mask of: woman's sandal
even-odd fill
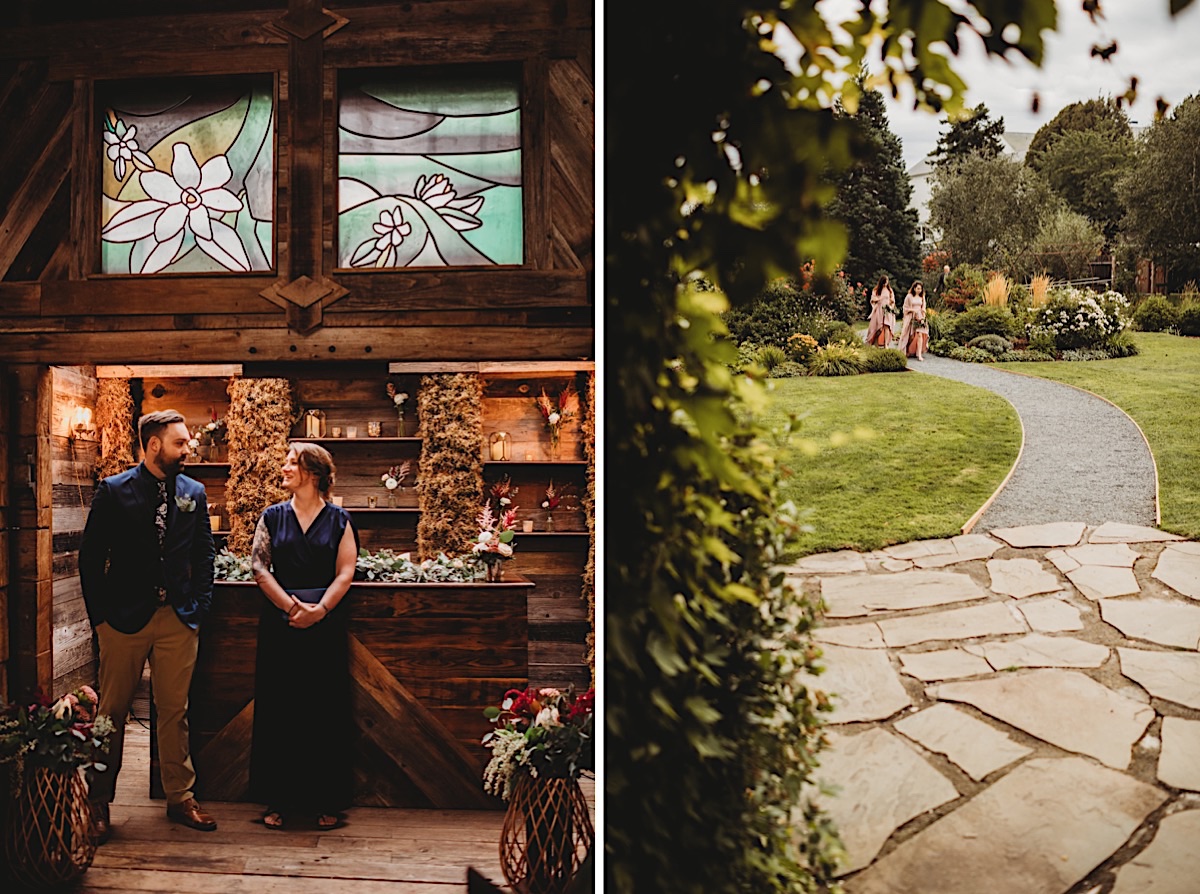
[[[285,822],[283,815],[278,811],[271,810],[264,814],[262,818],[263,823],[267,828],[279,830],[284,828]]]
[[[320,814],[317,818],[316,824],[318,829],[323,830],[328,830],[336,828],[340,825],[340,818],[332,814]]]

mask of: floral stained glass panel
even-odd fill
[[[97,151],[103,153],[102,243],[101,268],[104,273],[134,274],[262,271],[272,269],[274,261],[274,94],[272,76],[254,76],[216,81],[122,82],[97,91],[102,101]]]
[[[515,265],[523,263],[522,158],[518,77],[346,74],[340,87],[338,131],[338,267],[365,269],[440,266]]]

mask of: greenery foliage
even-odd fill
[[[100,443],[100,451],[97,464],[97,476],[101,479],[120,473],[131,467],[135,461],[133,446],[135,427],[133,416],[134,405],[130,391],[129,379],[111,378],[98,379],[97,392],[96,419]]]
[[[781,348],[772,344],[760,348],[757,354],[757,362],[761,365],[768,375],[772,374],[777,367],[788,359],[787,353]]]
[[[480,447],[482,436],[482,381],[476,373],[423,375],[417,397],[422,445],[419,463],[420,475],[417,484],[418,504],[421,510],[417,528],[417,551],[422,560],[444,552],[452,558],[469,553],[479,529],[476,523],[483,489],[483,468]]]
[[[249,554],[257,519],[267,507],[289,498],[280,481],[280,471],[286,458],[290,433],[296,415],[293,409],[292,389],[287,379],[269,378],[233,378],[229,385],[230,407],[225,417],[230,465],[225,501],[230,523],[230,533],[225,544],[232,553]]]
[[[1002,336],[994,334],[985,334],[972,339],[967,343],[966,347],[982,349],[994,355],[1000,355],[1013,350],[1012,342]]]
[[[1133,321],[1138,330],[1145,332],[1159,332],[1178,327],[1180,322],[1180,312],[1166,297],[1159,295],[1150,295],[1143,299],[1136,307],[1133,314]]]
[[[1172,283],[1179,284],[1200,276],[1200,200],[1200,179],[1195,175],[1200,161],[1200,95],[1192,95],[1177,106],[1169,116],[1155,122],[1141,140],[1131,170],[1118,184],[1118,192],[1125,208],[1124,229],[1127,236],[1149,257],[1168,266]]]
[[[950,338],[943,338],[931,342],[929,346],[929,352],[937,356],[949,356],[951,352],[960,347],[958,343]]]
[[[858,309],[843,276],[834,276],[829,281],[829,291],[823,294],[815,290],[813,278],[802,273],[800,278],[782,278],[769,284],[747,306],[727,311],[724,316],[731,338],[738,343],[750,341],[762,346],[771,345],[784,348],[792,335],[798,332],[807,332],[819,338],[835,322],[849,322],[855,319]]]
[[[872,373],[883,372],[900,372],[907,371],[907,358],[903,352],[895,349],[872,346],[868,346],[862,349],[861,355],[867,371]]]
[[[1103,239],[1113,240],[1117,235],[1124,212],[1117,190],[1117,184],[1131,169],[1135,155],[1135,144],[1126,124],[1124,133],[1089,130],[1075,130],[1063,134],[1045,152],[1039,169],[1055,193],[1065,201],[1071,210],[1091,222]]]
[[[982,335],[992,334],[1009,338],[1015,334],[1015,322],[1011,311],[1006,307],[976,305],[958,315],[953,324],[953,336],[960,344],[965,344]]]
[[[1003,150],[1004,118],[992,119],[986,105],[981,103],[958,120],[950,122],[948,129],[940,135],[933,154],[935,166],[956,163],[969,157],[992,158],[999,156]]]
[[[982,269],[972,264],[961,264],[952,269],[946,280],[942,295],[942,303],[945,308],[952,310],[962,310],[967,307],[981,302],[986,284],[986,278]]]
[[[1090,271],[1089,264],[1099,253],[1105,241],[1102,232],[1084,215],[1065,207],[1059,207],[1044,216],[1026,257],[1019,260],[1018,265],[1022,272],[1047,273],[1056,279],[1075,280],[1085,278]]]
[[[810,359],[808,365],[810,376],[841,376],[862,374],[867,371],[867,365],[860,351],[860,347],[842,342],[833,342],[818,348]]]
[[[1042,337],[1051,337],[1057,351],[1077,350],[1085,348],[1102,349],[1111,338],[1127,327],[1128,303],[1120,293],[1109,291],[1100,295],[1075,289],[1051,291],[1051,296],[1045,304],[1033,310],[1029,324],[1030,346],[1043,350]]]
[[[689,287],[692,277],[706,277],[738,303],[813,257],[818,280],[829,280],[846,247],[845,232],[824,213],[832,196],[821,180],[849,167],[860,152],[855,129],[828,108],[839,83],[845,108],[854,109],[853,76],[881,44],[906,48],[881,67],[889,86],[911,85],[916,103],[957,113],[964,85],[948,67],[940,45],[986,30],[986,50],[1041,60],[1043,30],[1054,26],[1054,9],[1041,4],[989,5],[985,24],[927,0],[877,10],[855,9],[831,29],[813,4],[772,4],[750,11],[727,2],[706,2],[683,13],[673,4],[639,4],[636,27],[617,29],[607,47],[614,57],[638,60],[606,84],[606,102],[623,113],[606,122],[607,171],[623,187],[608,196],[606,250],[607,440],[627,498],[615,503],[607,521],[623,534],[608,551],[606,684],[621,695],[605,711],[608,747],[622,756],[606,773],[606,875],[614,892],[814,892],[828,883],[834,851],[827,825],[801,794],[820,744],[817,694],[795,686],[797,672],[816,669],[809,633],[813,607],[789,591],[776,567],[791,526],[777,508],[779,471],[765,431],[753,421],[766,393],[752,378],[730,374],[735,347],[713,335],[721,332],[722,295]],[[789,26],[808,66],[793,74],[762,38],[778,21]]]
[[[989,351],[979,348],[973,347],[957,346],[949,354],[950,359],[964,362],[979,363],[992,362],[996,360],[996,355]]]
[[[1186,336],[1200,336],[1200,306],[1194,306],[1186,307],[1180,311],[1178,325],[1179,333]]]

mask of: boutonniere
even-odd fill
[[[189,513],[194,511],[196,507],[196,501],[192,498],[185,496],[176,496],[175,501],[178,508],[181,512]]]

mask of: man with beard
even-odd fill
[[[167,815],[171,820],[201,831],[213,831],[217,824],[194,799],[195,775],[190,755],[187,714],[188,694],[198,651],[198,628],[211,603],[214,572],[214,545],[203,484],[182,474],[189,452],[189,433],[183,416],[172,409],[142,415],[137,426],[144,459],[136,468],[101,480],[95,493],[79,549],[80,582],[89,617],[99,643],[99,712],[110,716],[115,726],[105,770],[89,770],[89,791],[100,844],[110,837],[109,809],[122,759],[124,727],[147,657],[150,663],[157,718],[157,740],[162,784],[167,798]]]

